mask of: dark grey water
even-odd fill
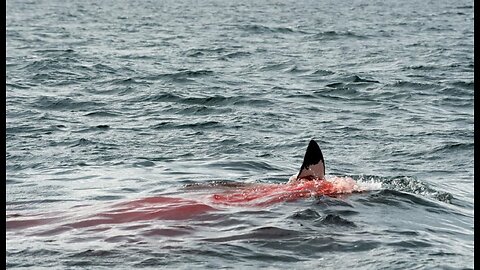
[[[76,228],[49,234],[52,223],[22,228],[7,227],[7,268],[103,269],[160,268],[238,268],[411,269],[473,269],[474,166],[473,97],[474,90],[473,29],[473,1],[249,1],[7,1],[6,20],[6,223],[33,216],[46,217],[58,212],[93,214],[112,204],[153,196],[194,199],[201,194],[184,189],[186,184],[228,181],[259,183],[283,183],[298,170],[309,139],[315,138],[323,150],[328,174],[381,185],[379,189],[338,197],[318,197],[275,204],[268,207],[224,207],[219,211],[181,220],[154,220]]]

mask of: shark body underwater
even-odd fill
[[[288,182],[282,183],[234,183],[228,182],[204,184],[195,184],[186,186],[185,191],[207,190],[207,194],[199,195],[195,199],[169,196],[154,196],[108,205],[98,212],[99,208],[95,207],[97,213],[93,214],[89,211],[81,211],[78,206],[65,213],[27,214],[7,214],[7,220],[6,224],[8,230],[19,230],[46,225],[59,225],[39,234],[54,234],[75,228],[86,228],[100,225],[117,224],[153,220],[183,220],[201,218],[202,215],[212,212],[221,211],[223,207],[265,207],[279,203],[293,201],[317,196],[334,196],[365,191],[367,189],[349,177],[325,177],[325,162],[321,149],[315,141],[311,140],[308,146],[299,172],[295,175],[291,176]],[[194,194],[184,193],[190,195]]]
[[[213,194],[212,201],[219,204],[243,206],[266,206],[280,202],[297,200],[303,198],[318,196],[333,196],[341,194],[360,192],[365,190],[358,185],[356,181],[349,177],[332,177],[326,178],[325,171],[325,163],[322,151],[317,143],[312,139],[309,143],[299,172],[295,175],[291,176],[287,183],[273,184],[251,184],[233,192],[227,192],[223,194]]]

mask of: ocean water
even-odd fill
[[[220,0],[136,1],[54,1],[9,0],[6,5],[6,261],[7,269],[183,269],[202,268],[247,269],[474,269],[474,248],[474,59],[473,1],[312,1]],[[315,195],[261,205],[217,205],[210,198],[229,192],[243,192],[243,185],[256,186],[282,184],[299,171],[308,142],[313,137],[323,150],[328,178],[352,178],[366,190],[333,196]]]

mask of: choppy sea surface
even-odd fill
[[[201,268],[246,269],[474,269],[474,111],[474,56],[473,1],[337,1],[195,0],[159,1],[39,1],[8,0],[6,6],[6,260],[7,269],[105,269],[160,268],[183,269]],[[328,177],[349,177],[370,187],[367,191],[335,196],[318,195],[260,206],[216,205],[204,198],[227,189],[235,191],[243,184],[283,184],[299,170],[308,141],[313,138],[321,145]]]

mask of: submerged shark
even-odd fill
[[[353,193],[365,191],[365,187],[359,185],[355,180],[350,177],[346,177],[326,176],[325,169],[325,163],[322,151],[316,141],[311,139],[304,156],[302,164],[299,171],[296,175],[292,175],[286,183],[260,183],[238,184],[227,184],[228,186],[237,188],[218,194],[214,194],[211,200],[215,203],[230,205],[245,206],[265,206],[280,202],[290,201],[305,198],[319,196],[335,196],[341,194]]]

